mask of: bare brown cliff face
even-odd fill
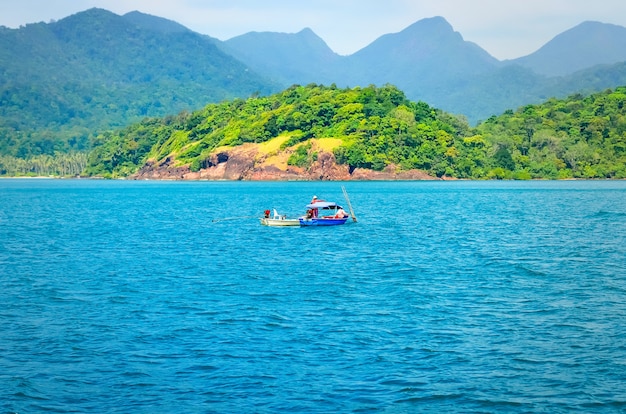
[[[337,164],[335,157],[332,153],[320,151],[316,160],[308,169],[292,166],[288,166],[283,163],[272,163],[270,157],[260,154],[257,148],[253,146],[241,146],[225,151],[215,153],[205,163],[205,168],[192,172],[188,166],[174,166],[174,160],[168,158],[159,163],[149,162],[130,178],[140,180],[144,179],[165,180],[235,180],[258,181],[285,181],[289,180],[316,181],[382,180],[434,180],[439,179],[419,170],[399,171],[392,165],[381,171],[376,171],[358,168],[351,171],[348,166]]]

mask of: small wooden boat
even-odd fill
[[[306,205],[306,214],[298,218],[288,218],[284,215],[279,214],[275,208],[273,211],[273,216],[270,216],[270,209],[264,211],[264,217],[260,217],[261,224],[266,226],[279,227],[299,226],[303,227],[314,226],[331,226],[342,225],[346,223],[348,218],[352,217],[352,221],[356,222],[357,220],[345,188],[342,185],[342,189],[350,210],[349,216],[338,203],[321,200],[314,196],[310,204]]]
[[[284,215],[279,214],[275,208],[274,210],[274,214],[271,218],[268,210],[265,211],[265,216],[259,219],[262,225],[277,227],[300,226],[300,222],[298,218],[288,218]]]

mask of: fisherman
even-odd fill
[[[317,208],[313,208],[309,211],[311,211],[311,217],[313,218],[317,218],[318,216],[318,210]],[[323,201],[323,200],[318,199],[316,195],[314,195],[312,199],[310,204],[312,204]]]
[[[335,218],[344,218],[348,216],[348,215],[342,207],[339,207],[339,208],[336,213]]]

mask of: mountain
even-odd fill
[[[477,45],[467,41],[441,16],[418,21],[398,33],[383,35],[368,46],[349,56],[337,55],[316,35],[308,28],[296,34],[273,33],[269,32],[260,33],[254,32],[239,36],[224,42],[222,49],[268,77],[279,82],[285,87],[295,84],[306,84],[311,83],[330,84],[335,83],[342,86],[394,84],[405,91],[410,98],[437,102],[441,90],[451,83],[458,83],[467,77],[490,72],[500,67],[500,62]]]
[[[133,11],[122,16],[127,21],[133,24],[138,28],[150,30],[163,33],[186,33],[191,32],[191,30],[180,24],[174,21],[167,19],[142,13],[137,11]]]
[[[392,83],[403,89],[414,89],[410,92],[418,92],[434,82],[443,83],[450,79],[483,73],[498,67],[499,61],[475,44],[464,40],[460,34],[454,31],[451,25],[442,17],[434,17],[416,22],[399,33],[384,35],[354,54],[346,57],[348,73],[343,76],[351,76],[350,82],[383,84],[381,83]]]
[[[626,28],[600,23],[586,22],[558,36],[535,53],[519,59],[499,61],[477,45],[467,41],[442,17],[434,17],[416,22],[398,33],[383,35],[368,46],[349,56],[331,56],[320,69],[323,54],[304,43],[301,37],[292,35],[291,42],[270,41],[273,37],[290,35],[265,33],[266,42],[251,42],[256,36],[242,36],[237,39],[237,57],[252,67],[261,69],[265,75],[279,81],[285,80],[282,85],[317,83],[335,83],[341,86],[358,86],[392,84],[403,90],[409,99],[420,100],[452,113],[464,115],[473,124],[499,113],[530,103],[538,103],[552,96],[561,97],[580,92],[591,92],[624,84],[616,81],[626,76],[619,64],[626,61]],[[309,59],[302,60],[289,58],[303,51]]]
[[[319,83],[324,84],[338,83],[344,86],[392,83],[416,95],[434,84],[446,83],[452,78],[486,72],[497,67],[501,63],[475,44],[464,41],[461,35],[454,30],[442,16],[418,21],[401,32],[382,36],[368,46],[349,56],[339,56],[330,49],[322,39],[309,29],[293,34],[266,32],[251,32],[223,42],[222,49],[261,73],[279,82],[285,87],[295,84]]]
[[[571,29],[561,33],[538,50],[530,55],[511,60],[506,63],[517,64],[528,68],[539,74],[550,76],[563,76],[598,65],[609,64],[626,61],[626,28],[615,25],[588,21],[580,24]]]
[[[264,32],[252,32],[227,40],[221,45],[222,49],[253,68],[260,73],[286,86],[294,84],[306,84],[312,82],[329,84],[335,81],[336,67],[341,57],[333,52],[322,39],[311,30],[307,28],[295,34]]]
[[[474,43],[465,41],[459,33],[454,31],[451,25],[442,17],[422,19],[398,33],[384,35],[365,48],[346,58],[346,67],[340,75],[340,84],[355,85],[381,84],[390,83],[397,86],[404,91],[409,99],[420,100],[449,111],[464,114],[467,110],[465,99],[450,102],[447,98],[450,92],[444,92],[454,86],[453,91],[462,90],[468,79],[491,73],[500,67],[500,62]]]
[[[304,85],[314,83],[344,87],[393,84],[400,88],[410,100],[424,102],[448,112],[465,116],[473,124],[510,109],[580,92],[588,93],[626,83],[626,28],[588,21],[556,37],[537,52],[522,58],[500,62],[474,43],[467,41],[442,17],[423,19],[396,33],[386,34],[352,55],[338,56],[309,28],[294,34],[264,32],[244,34],[224,42],[196,33],[173,21],[137,12],[120,16],[105,10],[94,8],[52,23],[29,24],[18,29],[0,28],[0,154],[26,158],[33,155],[89,150],[96,132],[127,125],[145,117],[170,115],[200,107],[208,103],[271,93],[295,84]]]
[[[32,24],[19,29],[0,28],[0,153],[23,156],[72,150],[83,150],[89,147],[88,137],[96,131],[129,124],[144,117],[161,116],[202,107],[208,103],[274,91],[278,87],[217,47],[216,40],[189,30],[171,21],[135,12],[122,16],[100,9],[94,8],[49,24],[42,23]]]

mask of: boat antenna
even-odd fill
[[[353,222],[357,223],[357,219],[355,215],[347,192],[344,186],[340,187],[342,188],[343,193],[348,205],[351,215]]]

